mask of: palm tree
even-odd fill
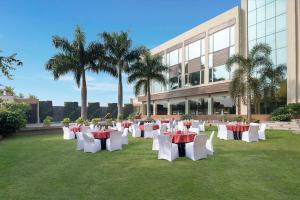
[[[258,80],[256,74],[260,67],[266,66],[271,62],[269,57],[271,52],[271,47],[266,44],[257,44],[249,51],[248,57],[238,54],[231,56],[227,61],[226,66],[228,71],[231,71],[232,67],[236,64],[239,66],[233,73],[232,81],[230,84],[230,91],[232,98],[233,96],[236,101],[238,97],[239,98],[246,96],[247,112],[247,117],[249,122],[251,119],[251,96],[252,94],[255,98],[258,94],[259,96],[258,91],[261,91],[256,87],[259,87]],[[240,87],[240,89],[236,88]]]
[[[23,64],[20,60],[16,59],[16,55],[18,54],[13,54],[9,56],[0,56],[0,69],[3,75],[9,79],[13,79],[12,78],[11,70],[12,71],[16,69],[15,66],[21,66]],[[2,52],[0,49],[0,53]]]
[[[285,64],[281,64],[277,66],[274,66],[273,62],[270,62],[269,65],[268,65],[261,69],[260,73],[261,73],[260,81],[264,87],[265,101],[269,102],[271,106],[272,105],[276,107],[277,106],[279,89],[282,83],[285,78],[286,70],[287,68]]]
[[[127,32],[116,32],[110,33],[104,32],[100,34],[101,38],[103,39],[104,45],[108,59],[108,62],[116,68],[118,77],[118,118],[123,115],[123,96],[122,75],[124,73],[128,73],[130,65],[136,62],[140,59],[140,55],[145,52],[145,48],[141,47],[133,48],[132,45],[132,41],[129,37]]]
[[[168,67],[162,64],[162,59],[161,57],[157,55],[155,56],[151,56],[149,52],[145,53],[144,57],[139,61],[133,65],[130,69],[128,80],[129,83],[136,82],[134,88],[135,95],[141,94],[140,93],[141,89],[143,88],[147,96],[147,118],[150,119],[150,107],[151,95],[150,86],[152,81],[155,81],[164,85],[165,87],[166,83],[166,79],[164,75],[163,76],[163,72],[167,71]]]
[[[81,116],[83,119],[87,119],[87,94],[86,75],[86,71],[91,71],[99,73],[101,71],[103,71],[113,75],[117,73],[113,68],[106,64],[104,64],[105,60],[105,53],[103,45],[97,42],[92,42],[86,46],[85,33],[81,31],[80,27],[77,26],[74,33],[74,38],[73,42],[69,42],[66,38],[62,38],[58,36],[54,36],[52,40],[53,44],[56,48],[62,51],[55,55],[46,63],[46,69],[52,72],[55,80],[59,79],[59,77],[68,73],[73,73],[75,81],[76,81],[78,88],[81,86]]]

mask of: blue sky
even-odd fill
[[[104,31],[129,31],[135,46],[143,44],[149,48],[154,47],[199,24],[231,8],[240,4],[240,0],[142,0],[108,0],[104,1],[91,0],[87,1],[81,0],[65,1],[57,0],[1,0],[0,5],[0,50],[3,51],[1,55],[7,55],[17,52],[19,57],[24,63],[23,67],[14,72],[14,80],[8,80],[1,76],[0,81],[1,84],[13,86],[17,93],[30,94],[34,94],[41,100],[52,100],[54,105],[62,105],[66,101],[76,101],[80,102],[80,91],[77,87],[71,75],[67,75],[60,80],[54,81],[52,75],[44,69],[44,65],[51,56],[58,52],[52,45],[51,38],[54,35],[62,36],[72,40],[74,30],[76,25],[79,24],[85,33],[88,41],[99,40],[97,34]],[[101,105],[105,105],[110,102],[117,102],[117,79],[110,77],[104,73],[98,75],[88,73],[88,102],[100,102]],[[124,77],[124,103],[128,103],[130,98],[134,96],[132,86],[127,84]]]

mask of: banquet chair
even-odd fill
[[[215,132],[213,131],[210,136],[208,140],[206,142],[206,146],[207,154],[209,155],[213,155],[214,151],[213,144],[213,139]]]
[[[177,129],[181,131],[184,131],[184,126],[185,128],[183,121],[179,121],[178,124]]]
[[[196,132],[194,133],[199,134],[200,130],[199,125],[200,127],[200,122],[198,121],[194,121],[196,120],[192,121],[192,124],[190,128],[189,129],[190,132]]]
[[[89,133],[83,133],[84,145],[84,152],[88,152],[95,153],[101,150],[101,143],[99,139],[94,139],[93,135]]]
[[[264,122],[263,125],[262,123],[258,132],[259,139],[261,140],[265,140],[266,138],[265,133],[266,125]]]
[[[90,124],[89,126],[91,130],[94,130],[95,129],[95,125],[94,124]]]
[[[166,124],[162,124],[160,127],[159,132],[159,134],[162,134],[168,131],[166,130],[168,129]]]
[[[178,150],[178,146],[177,144],[173,144],[171,140],[171,137],[169,136],[162,135],[158,135],[159,150],[158,155],[158,159],[165,159],[171,162],[172,161],[179,157]]]
[[[259,128],[259,126],[255,125],[250,125],[249,130],[242,133],[242,140],[246,142],[258,142],[259,140],[258,132]]]
[[[159,124],[159,128],[162,124],[160,120],[156,120],[155,124],[156,123],[158,126]]]
[[[199,127],[200,131],[201,132],[205,132],[205,121],[201,122],[203,123],[200,123]]]
[[[128,134],[129,128],[124,128],[124,130],[122,136],[122,144],[127,145],[128,143]]]
[[[203,134],[198,134],[200,135],[196,135],[193,142],[189,143],[187,143],[185,147],[186,149],[186,157],[191,159],[194,161],[205,158],[207,158],[207,154],[206,143],[208,136],[209,135]]]
[[[116,125],[118,131],[123,132],[124,128],[125,127],[123,127],[121,122],[117,122]]]
[[[78,150],[84,150],[84,142],[83,133],[81,132],[76,132],[77,143],[76,148]]]
[[[227,131],[226,125],[222,124],[219,124],[218,127],[218,135],[217,133],[218,138],[226,140],[232,140],[234,139],[233,132],[234,131],[228,130]]]
[[[132,137],[141,137],[141,131],[138,125],[137,124],[133,124],[132,127]]]
[[[72,139],[76,138],[75,137],[75,134],[71,131],[70,130],[68,127],[63,127],[63,139],[67,140]]]
[[[110,151],[121,150],[122,148],[122,133],[118,131],[112,131],[110,134],[110,138],[106,140],[106,146],[108,151]]]
[[[144,138],[153,138],[153,124],[151,123],[145,123],[144,126]]]
[[[152,150],[157,150],[155,151],[159,150],[158,135],[160,134],[156,133],[153,133],[153,139]]]
[[[90,129],[90,127],[88,126],[81,126],[81,132],[84,133],[88,132]]]

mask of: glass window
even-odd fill
[[[155,104],[157,105],[157,115],[167,115],[168,106],[167,103],[159,103]]]
[[[256,0],[256,4],[257,8],[258,8],[265,5],[265,0]]]
[[[252,25],[256,24],[256,10],[254,10],[248,13],[248,26],[252,26]]]
[[[280,48],[282,49],[277,49],[276,53],[277,61],[277,65],[282,64],[286,64],[287,62],[287,49],[285,48]]]
[[[171,77],[169,81],[170,85],[170,89],[173,90],[179,88],[180,87],[179,83],[180,84],[178,77],[173,77],[172,79]]]
[[[202,98],[198,100],[191,100],[189,103],[190,109],[189,107],[190,113],[190,114],[195,115],[207,115],[208,107],[208,102],[206,98]]]
[[[254,46],[255,46],[256,42],[256,40],[252,40],[254,41],[250,41],[248,44],[248,47],[249,51],[249,53]]]
[[[209,67],[212,67],[213,65],[213,54],[209,54]]]
[[[271,61],[275,64],[273,65],[277,65],[276,60],[276,51],[277,50],[273,49],[270,56]]]
[[[265,21],[265,6],[258,8],[257,11],[257,23],[264,21]]]
[[[209,71],[209,82],[213,82],[213,77],[212,79],[213,75],[213,68],[210,68]]]
[[[266,42],[269,46],[270,44],[270,46],[272,49],[272,51],[276,49],[275,40],[275,34],[270,35],[266,36]]]
[[[286,31],[283,31],[276,34],[276,48],[281,48],[286,46]]]
[[[265,43],[265,37],[260,37],[262,38],[257,39],[257,44],[261,43]]]
[[[286,12],[286,0],[276,0],[276,15],[279,15]]]
[[[266,35],[269,35],[275,33],[275,18],[273,18],[266,21]]]
[[[260,38],[265,36],[265,22],[260,22],[262,23],[257,24],[257,38]]]
[[[235,53],[235,47],[233,46],[231,47],[230,48],[230,56],[234,55]]]
[[[215,33],[214,34],[214,41],[213,47],[214,52],[225,48],[229,47],[229,30],[231,29],[227,28],[225,29],[224,29]]]
[[[195,72],[190,74],[189,75],[189,81],[190,85],[194,86],[195,85],[199,85],[200,83],[200,72]]]
[[[256,25],[254,25],[248,28],[248,40],[250,41],[256,39]]]
[[[266,0],[266,4],[268,4],[275,1],[276,0]]]
[[[266,6],[266,19],[269,19],[275,17],[275,2],[271,3],[267,5]]]
[[[213,35],[210,35],[209,38],[209,51],[210,53],[214,51],[213,48]]]
[[[285,30],[287,25],[286,24],[286,14],[282,14],[282,15],[276,17],[276,32],[278,32],[284,30]]]
[[[201,68],[204,68],[205,66],[205,56],[201,56]]]
[[[233,27],[230,27],[230,46],[234,45],[235,43],[235,26],[231,26]]]
[[[201,40],[201,55],[205,55],[205,40],[203,40],[205,39]]]
[[[178,50],[179,49],[175,50],[169,53],[169,57],[170,61],[169,59],[169,65],[172,66],[178,64],[179,57]]]
[[[251,11],[255,9],[256,9],[256,4],[255,0],[248,0],[248,10]]]
[[[200,70],[201,78],[201,84],[204,84],[205,76],[204,78],[205,74],[205,71],[203,69],[201,72]]]
[[[194,42],[190,44],[189,44],[188,59],[189,60],[200,57],[200,40],[199,40],[195,42]]]
[[[179,55],[177,56],[179,56],[178,63],[181,63],[182,61],[182,48],[181,48],[177,51],[179,51]]]
[[[185,47],[185,61],[188,61],[189,55],[188,51],[189,53],[189,45],[188,45],[186,46]]]
[[[214,67],[213,70],[213,80],[214,82],[218,81],[229,80],[230,76],[229,78],[229,72],[227,70],[225,65],[220,65],[222,66]]]
[[[213,97],[213,113],[216,114],[235,114],[235,108],[234,104],[232,100],[229,96],[221,96],[219,97]]]
[[[178,103],[171,103],[171,114],[174,115],[181,115],[185,114],[185,102],[180,102]]]

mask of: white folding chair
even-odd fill
[[[106,146],[108,151],[110,151],[121,150],[122,148],[122,133],[118,131],[112,131],[110,134],[110,138],[106,140]]]
[[[101,143],[99,139],[94,139],[93,135],[89,133],[83,133],[84,143],[84,152],[88,152],[95,153],[101,150]]]
[[[68,127],[63,127],[63,139],[67,140],[74,139],[75,138],[75,134],[74,133],[70,131]]]
[[[194,142],[188,143],[185,145],[186,153],[186,157],[187,157],[195,161],[200,159],[207,158],[206,142],[208,137],[208,135],[204,134],[198,134],[200,135],[196,135],[194,139]]]
[[[84,150],[84,142],[83,133],[81,132],[76,132],[77,143],[76,148],[78,150]]]
[[[124,128],[124,130],[122,136],[122,144],[127,145],[128,143],[128,133],[129,129],[128,128]]]
[[[159,134],[163,134],[163,133],[167,132],[167,125],[166,124],[162,124],[160,127],[159,132]]]
[[[138,124],[133,124],[132,127],[132,137],[141,137],[141,131]]]
[[[249,130],[242,133],[242,140],[246,142],[258,142],[259,140],[258,132],[259,128],[259,126],[255,125],[250,125]]]
[[[199,125],[200,127],[200,122],[198,121],[192,121],[192,124],[190,128],[189,129],[190,132],[195,132],[193,133],[199,134],[200,130]]]
[[[171,162],[172,161],[179,157],[178,150],[178,145],[171,142],[171,137],[169,136],[162,135],[158,135],[159,150],[158,155],[158,159],[165,159]]]
[[[219,124],[218,127],[218,137],[221,139],[228,140],[232,140],[234,139],[233,132],[231,130],[227,130],[226,125],[222,124]]]
[[[213,141],[214,133],[216,132],[213,131],[210,136],[206,143],[206,148],[208,156],[209,155],[213,155],[214,151],[213,145]]]
[[[123,127],[121,122],[117,122],[116,125],[118,131],[123,132],[124,128],[125,127]]]
[[[151,123],[145,123],[144,126],[144,138],[153,138],[153,124]]]
[[[264,122],[263,125],[262,123],[258,132],[259,139],[261,140],[265,140],[266,138],[265,133],[266,125]]]
[[[200,132],[205,132],[205,121],[203,121],[203,122],[199,124],[199,128]]]
[[[159,150],[158,135],[160,134],[154,133],[153,134],[153,139],[152,150]]]

